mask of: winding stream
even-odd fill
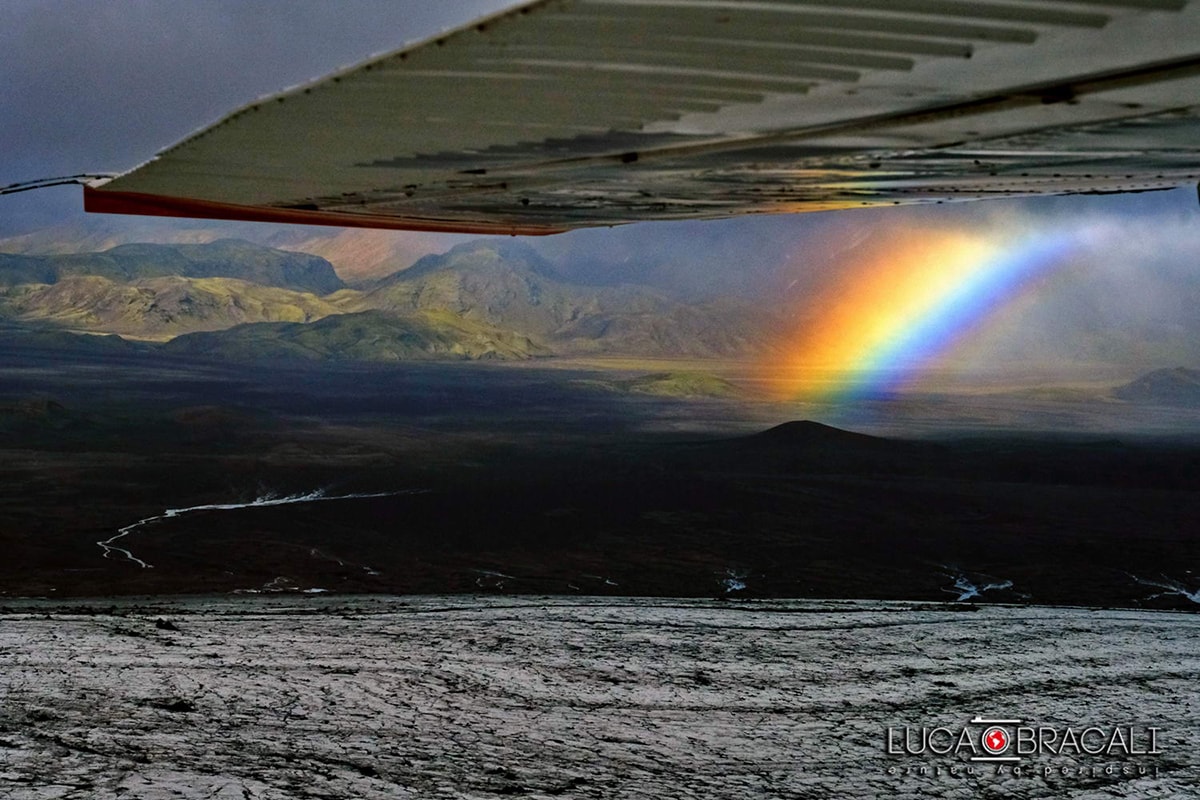
[[[424,490],[407,490],[371,493],[362,493],[339,495],[327,495],[322,488],[309,493],[282,496],[271,494],[261,496],[250,502],[219,504],[205,504],[182,508],[168,509],[163,513],[142,519],[119,529],[116,535],[96,543],[103,551],[103,557],[112,558],[114,553],[146,569],[154,566],[133,555],[129,549],[117,546],[114,543],[128,536],[140,528],[159,521],[182,516],[190,513],[204,511],[229,511],[250,508],[327,501],[385,497],[419,493]]]
[[[996,590],[1007,590],[1012,589],[1014,585],[1012,580],[1007,580],[985,583],[981,586],[960,571],[944,573],[946,577],[954,580],[953,588],[943,588],[942,591],[957,595],[955,602],[964,602],[977,598],[981,598],[984,592]]]
[[[1151,595],[1145,599],[1149,600],[1170,595],[1179,595],[1196,604],[1200,604],[1200,589],[1193,591],[1189,590],[1183,583],[1163,576],[1163,580],[1144,579],[1137,576],[1130,575],[1136,582],[1142,585],[1163,589],[1164,591]]]

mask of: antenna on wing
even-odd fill
[[[0,195],[5,195],[62,185],[87,185],[94,180],[110,179],[116,177],[117,173],[86,173],[74,175],[52,177],[15,183],[0,188]]]

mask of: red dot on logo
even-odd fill
[[[983,747],[990,753],[995,754],[1000,753],[1007,749],[1009,742],[1009,737],[1007,733],[1004,729],[997,727],[992,727],[985,732],[982,739]]]

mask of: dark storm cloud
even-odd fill
[[[243,103],[470,20],[515,4],[512,0],[343,0],[336,2],[305,0],[210,0],[206,2],[165,2],[161,0],[9,0],[0,6],[0,185],[54,175],[96,171],[123,171]],[[6,197],[0,210],[0,237],[78,211],[78,189],[66,188]]]

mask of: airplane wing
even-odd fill
[[[637,221],[694,219],[1029,195],[1156,190],[1200,179],[1200,2],[1185,0],[539,0],[246,106],[109,182],[84,188],[88,211],[446,231],[536,234]]]

